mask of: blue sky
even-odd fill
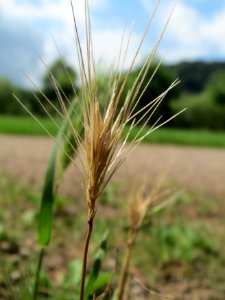
[[[0,0],[0,76],[6,76],[15,83],[21,85],[26,85],[26,81],[21,74],[21,70],[25,71],[35,82],[40,83],[41,76],[45,70],[38,57],[37,52],[47,64],[51,63],[59,56],[52,38],[53,35],[61,53],[70,64],[77,67],[73,34],[73,24],[69,0]],[[167,63],[172,63],[187,60],[191,61],[200,59],[210,61],[225,60],[225,0],[161,0],[158,10],[148,36],[146,39],[138,60],[140,63],[151,49],[164,26],[174,4],[176,5],[166,32],[158,50],[158,57],[163,56]],[[102,66],[110,66],[117,57],[123,29],[126,23],[127,32],[125,36],[128,37],[128,30],[134,20],[132,38],[125,67],[127,67],[140,40],[146,24],[153,10],[157,0],[90,0],[91,14],[92,18],[94,46],[96,61]],[[81,35],[82,44],[84,44],[83,31],[84,25],[83,0],[73,0],[74,6]]]

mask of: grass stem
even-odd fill
[[[129,271],[131,257],[133,246],[135,242],[137,231],[135,230],[131,230],[127,243],[126,251],[124,259],[124,262],[122,267],[121,274],[118,287],[118,300],[122,300],[124,295],[125,285],[126,287],[127,278]]]
[[[45,251],[45,247],[41,247],[40,250],[39,255],[37,268],[35,278],[33,294],[33,298],[31,299],[36,300],[38,299],[38,291],[39,283],[40,273],[42,265],[44,255]]]
[[[80,284],[80,298],[78,299],[83,300],[84,298],[85,280],[86,274],[87,258],[88,254],[89,244],[92,232],[93,226],[93,218],[90,218],[88,222],[88,231],[86,237],[83,254],[82,265],[81,286]]]

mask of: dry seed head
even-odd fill
[[[86,177],[86,182],[88,205],[92,215],[95,208],[95,204],[96,200],[107,182],[115,170],[115,165],[110,172],[110,167],[114,162],[114,157],[117,147],[120,143],[123,129],[123,126],[118,126],[114,123],[110,113],[103,119],[102,115],[101,115],[98,102],[94,101],[92,108],[90,110],[90,115],[85,116],[84,131],[85,132],[83,148],[84,153],[83,154]]]
[[[128,201],[129,201],[130,221],[130,225],[133,230],[137,230],[140,228],[147,213],[150,209],[152,204],[153,204],[153,199],[151,191],[149,194],[145,195],[145,188],[144,190],[142,186],[141,190],[140,188],[135,191],[132,192],[130,196]]]
[[[164,185],[168,170],[164,170],[151,184],[147,184],[143,179],[143,184],[131,192],[129,199],[128,198],[130,221],[130,225],[133,230],[138,230],[142,226],[145,219],[148,214],[153,208],[161,206],[166,205],[169,200],[171,196],[171,190],[166,188]]]
[[[122,106],[120,103],[122,95],[131,71],[139,54],[141,47],[146,36],[160,1],[158,3],[148,23],[132,60],[129,68],[120,85],[121,80],[122,68],[126,59],[126,56],[129,45],[131,34],[129,36],[125,49],[125,56],[121,57],[123,42],[122,38],[119,61],[117,67],[117,71],[110,81],[109,90],[106,101],[106,106],[104,112],[100,111],[98,99],[98,92],[96,82],[96,71],[93,53],[93,46],[91,34],[91,26],[88,3],[88,0],[85,0],[86,52],[87,64],[84,63],[84,52],[81,46],[74,10],[72,5],[75,29],[75,34],[82,86],[83,106],[84,132],[84,142],[79,139],[76,140],[80,144],[82,153],[82,163],[86,180],[86,190],[90,216],[95,215],[96,200],[114,173],[133,148],[129,146],[127,149],[125,143],[130,133],[130,130],[124,140],[122,135],[125,126],[129,123],[132,130],[137,116],[144,111],[144,116],[148,115],[147,119],[136,136],[134,143],[139,143],[143,139],[142,130],[158,106],[164,98],[169,90],[177,84],[177,80],[169,86],[167,90],[145,107],[138,112],[134,113],[136,107],[143,92],[141,90],[145,78],[153,60],[160,41],[168,22],[149,55],[131,89],[128,93]],[[159,66],[159,64],[144,89],[147,87],[154,76]],[[145,206],[142,202],[142,211],[146,210]],[[155,129],[154,126],[146,134],[150,133]],[[119,66],[121,60],[122,62],[121,71]]]
[[[137,112],[134,111],[140,100],[141,96],[155,75],[160,63],[153,72],[145,87],[143,89],[143,83],[154,59],[158,47],[168,23],[170,15],[162,32],[159,36],[157,41],[142,67],[132,87],[126,96],[124,103],[121,105],[121,99],[130,74],[134,66],[145,38],[149,29],[160,2],[159,0],[150,18],[145,31],[141,39],[124,79],[122,81],[122,72],[125,62],[131,36],[131,31],[126,43],[123,35],[119,55],[118,63],[115,67],[115,71],[111,76],[109,84],[105,110],[101,112],[99,106],[97,84],[96,78],[97,78],[93,52],[93,46],[91,34],[91,26],[88,3],[88,0],[84,0],[85,11],[86,43],[86,50],[82,49],[73,5],[71,0],[71,6],[74,20],[75,38],[77,50],[77,55],[79,63],[80,78],[82,85],[82,108],[83,130],[75,128],[65,105],[63,92],[53,75],[51,73],[51,79],[61,106],[61,111],[55,108],[57,113],[65,119],[70,127],[77,144],[74,148],[74,153],[77,154],[77,148],[80,147],[82,171],[80,171],[85,179],[85,183],[90,216],[94,216],[95,212],[96,200],[114,173],[124,160],[144,137],[156,129],[170,120],[171,118],[159,126],[157,121],[144,135],[142,131],[155,111],[170,89],[179,84],[177,79],[160,95],[157,98]],[[138,132],[134,140],[130,145],[126,146],[126,142],[131,132],[131,129],[140,122],[144,118],[146,120]],[[130,124],[130,129],[125,137],[122,135],[124,127]],[[38,122],[44,128],[43,124],[16,98],[21,104]],[[73,158],[66,152],[67,157],[74,163]],[[51,102],[42,92],[38,89],[47,101]],[[68,137],[64,135],[64,138],[69,142]],[[122,48],[126,48],[123,56]],[[52,135],[46,130],[50,136]]]

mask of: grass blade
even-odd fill
[[[46,246],[49,242],[51,237],[53,212],[54,194],[54,179],[56,160],[58,146],[56,144],[53,149],[49,162],[45,178],[45,181],[42,196],[40,212],[39,221],[39,244],[42,246]]]
[[[45,177],[45,180],[42,195],[40,212],[39,221],[39,227],[38,232],[39,238],[38,238],[40,246],[47,246],[50,240],[51,236],[52,227],[53,211],[53,207],[55,195],[54,189],[55,185],[55,180],[56,162],[58,150],[62,139],[65,135],[67,131],[69,126],[67,120],[64,120],[58,133],[56,140],[56,142],[51,154]],[[71,116],[74,110],[74,107],[76,103],[76,98],[72,103],[67,114]],[[68,166],[68,163],[63,165],[63,169],[61,172]],[[73,156],[72,150],[70,150],[70,155]],[[74,152],[77,146],[78,145],[74,145]],[[82,130],[79,128],[80,132]],[[64,144],[66,144],[66,140],[65,142]]]
[[[101,241],[98,249],[95,255],[93,265],[92,270],[87,281],[86,287],[85,288],[85,292],[84,299],[87,300],[93,294],[94,290],[94,288],[98,279],[101,268],[103,258],[104,258],[106,251],[108,235],[108,230],[104,235]]]

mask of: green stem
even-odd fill
[[[125,256],[121,272],[121,276],[119,281],[118,290],[118,300],[123,300],[124,292],[126,284],[129,271],[131,257],[132,251],[135,241],[137,232],[135,231],[137,230],[131,230],[128,240],[127,245]]]
[[[88,222],[88,231],[86,237],[83,254],[82,265],[81,286],[80,284],[80,298],[78,299],[83,300],[84,298],[84,294],[85,282],[86,272],[87,260],[89,245],[90,240],[92,232],[93,226],[93,218],[91,218]]]
[[[33,296],[33,300],[37,300],[38,294],[39,281],[40,277],[40,273],[42,265],[44,255],[45,251],[45,247],[41,247],[40,249],[38,261],[36,272],[34,285]]]

